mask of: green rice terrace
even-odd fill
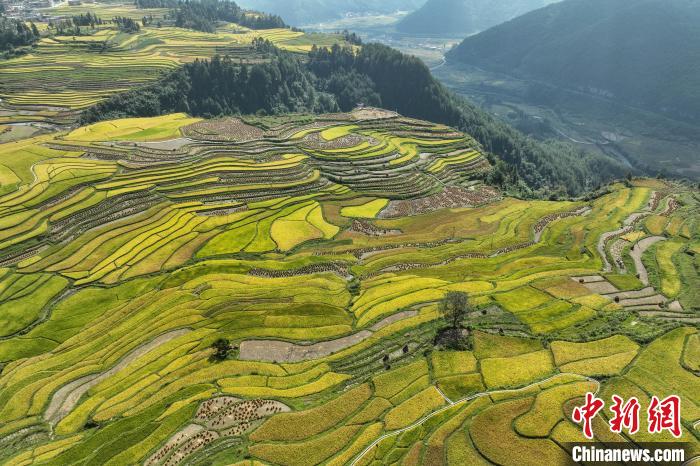
[[[510,199],[481,181],[491,167],[475,140],[450,128],[368,107],[345,114],[196,119],[183,114],[102,122],[87,127],[0,144],[0,463],[11,465],[186,465],[565,464],[571,461],[566,443],[586,440],[570,413],[586,392],[638,398],[645,407],[652,396],[680,395],[682,402],[682,437],[648,434],[644,415],[637,435],[610,433],[608,407],[593,420],[597,441],[685,441],[692,456],[700,455],[700,196],[697,190],[676,182],[638,178],[612,185],[590,201],[551,201]],[[468,293],[471,310],[463,322],[469,350],[444,350],[435,338],[445,326],[438,303],[451,291]],[[7,76],[38,66],[28,56],[5,63],[0,71],[4,92],[26,80],[8,81]],[[143,54],[158,54],[166,67],[178,59],[173,38],[143,46]],[[75,106],[100,98],[103,86],[75,93]],[[60,56],[70,46],[58,41],[38,47]],[[67,66],[53,61],[36,75],[67,72]],[[110,66],[96,66],[93,72],[110,74]],[[68,96],[53,94],[61,106]]]
[[[266,39],[285,51],[302,54],[311,50],[312,45],[327,46],[344,42],[340,36],[324,34],[307,34],[289,29],[252,30],[232,23],[221,23],[215,33],[207,33],[158,24],[168,11],[164,9],[138,9],[132,5],[98,4],[87,6],[65,6],[46,10],[47,14],[68,18],[89,12],[106,21],[92,28],[84,27],[81,35],[55,32],[42,38],[34,49],[25,55],[0,62],[0,124],[42,122],[65,124],[74,122],[79,111],[97,103],[112,95],[152,82],[164,73],[197,59],[206,59],[216,55],[224,55],[242,63],[258,63],[264,60],[253,46],[254,39]],[[151,16],[153,22],[134,33],[124,33],[114,24],[108,21],[115,17],[141,18]],[[41,29],[46,31],[48,24],[41,24]]]

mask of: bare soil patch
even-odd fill
[[[202,121],[182,128],[182,133],[187,137],[192,139],[208,141],[233,142],[249,141],[261,139],[264,134],[263,130],[254,126],[249,125],[237,118],[221,118],[221,119]]]
[[[352,117],[356,120],[372,120],[385,119],[396,118],[400,115],[397,113],[382,109],[369,107],[359,108],[351,112]]]
[[[417,311],[402,311],[386,318],[372,326],[369,330],[363,330],[351,335],[332,340],[307,345],[275,340],[247,340],[240,343],[239,359],[244,360],[285,362],[295,362],[322,358],[357,344],[372,336],[374,332],[379,330],[395,322],[417,315]]]
[[[385,209],[380,213],[379,218],[395,218],[423,214],[446,208],[469,208],[491,203],[501,199],[501,194],[494,188],[483,185],[469,188],[452,186],[446,188],[439,193],[429,196],[421,198],[406,200],[391,200]]]
[[[615,293],[619,291],[617,288],[610,283],[606,281],[600,282],[594,282],[584,283],[584,286],[594,293],[601,294],[606,294]]]
[[[572,280],[582,283],[588,283],[601,282],[605,281],[605,278],[599,275],[592,275],[590,276],[589,276],[572,277]]]

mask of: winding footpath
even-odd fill
[[[634,245],[629,253],[634,262],[636,270],[639,275],[639,279],[645,286],[649,286],[648,272],[642,261],[642,257],[645,251],[658,242],[667,240],[666,238],[658,236],[651,236],[643,239]]]
[[[566,376],[571,377],[576,377],[583,380],[595,383],[596,387],[595,395],[600,391],[600,381],[577,374],[567,373],[561,373],[548,378],[517,389],[506,389],[489,391],[477,393],[453,402],[438,389],[440,388],[435,387],[448,402],[448,405],[425,416],[414,423],[406,427],[383,435],[377,439],[364,449],[349,465],[354,466],[368,453],[382,441],[388,438],[399,435],[405,432],[413,429],[430,419],[454,407],[474,400],[482,397],[500,393],[515,393],[526,390],[534,386],[548,382],[557,378]]]
[[[632,231],[632,226],[625,226],[617,230],[603,233],[600,237],[598,242],[597,249],[600,256],[603,262],[603,272],[608,273],[612,272],[612,264],[610,263],[606,249],[607,242],[613,238],[623,235]]]
[[[612,272],[612,265],[609,260],[606,248],[608,241],[612,239],[634,231],[634,227],[641,219],[653,214],[652,206],[649,203],[643,210],[630,214],[623,222],[622,227],[617,230],[603,233],[600,237],[597,245],[597,249],[603,262],[603,272],[608,273]],[[656,194],[655,192],[652,196]]]
[[[445,56],[443,56],[441,60],[441,63],[430,68],[430,71],[434,71],[446,65],[447,61]]]

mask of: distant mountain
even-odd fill
[[[639,107],[679,119],[700,121],[700,2],[693,0],[568,0],[530,13],[467,39],[448,54],[448,60],[464,63],[484,69],[604,97],[632,106]]]
[[[398,31],[410,34],[472,34],[489,28],[536,9],[552,3],[558,0],[429,0],[421,8],[404,18],[397,26]]]
[[[399,11],[412,11],[424,4],[426,0],[241,0],[237,2],[243,7],[274,14],[279,15],[289,24],[296,26],[302,26],[337,20],[352,15],[387,14]]]

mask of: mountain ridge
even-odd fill
[[[563,87],[600,95],[681,119],[700,120],[700,69],[697,65],[700,51],[687,45],[700,43],[700,5],[686,0],[614,0],[568,0],[532,12],[466,39],[446,55],[449,60],[529,79],[536,79]],[[662,24],[675,24],[674,29],[662,28]]]
[[[533,10],[558,0],[516,0],[505,3],[501,1],[499,5],[494,5],[492,1],[486,0],[428,0],[423,6],[400,21],[396,27],[401,32],[415,34],[472,34],[496,25]]]
[[[387,14],[402,10],[410,11],[421,6],[426,0],[302,0],[286,0],[282,2],[275,0],[243,0],[238,2],[241,6],[282,16],[285,21],[296,26],[306,26],[327,21],[337,20],[349,14]]]

